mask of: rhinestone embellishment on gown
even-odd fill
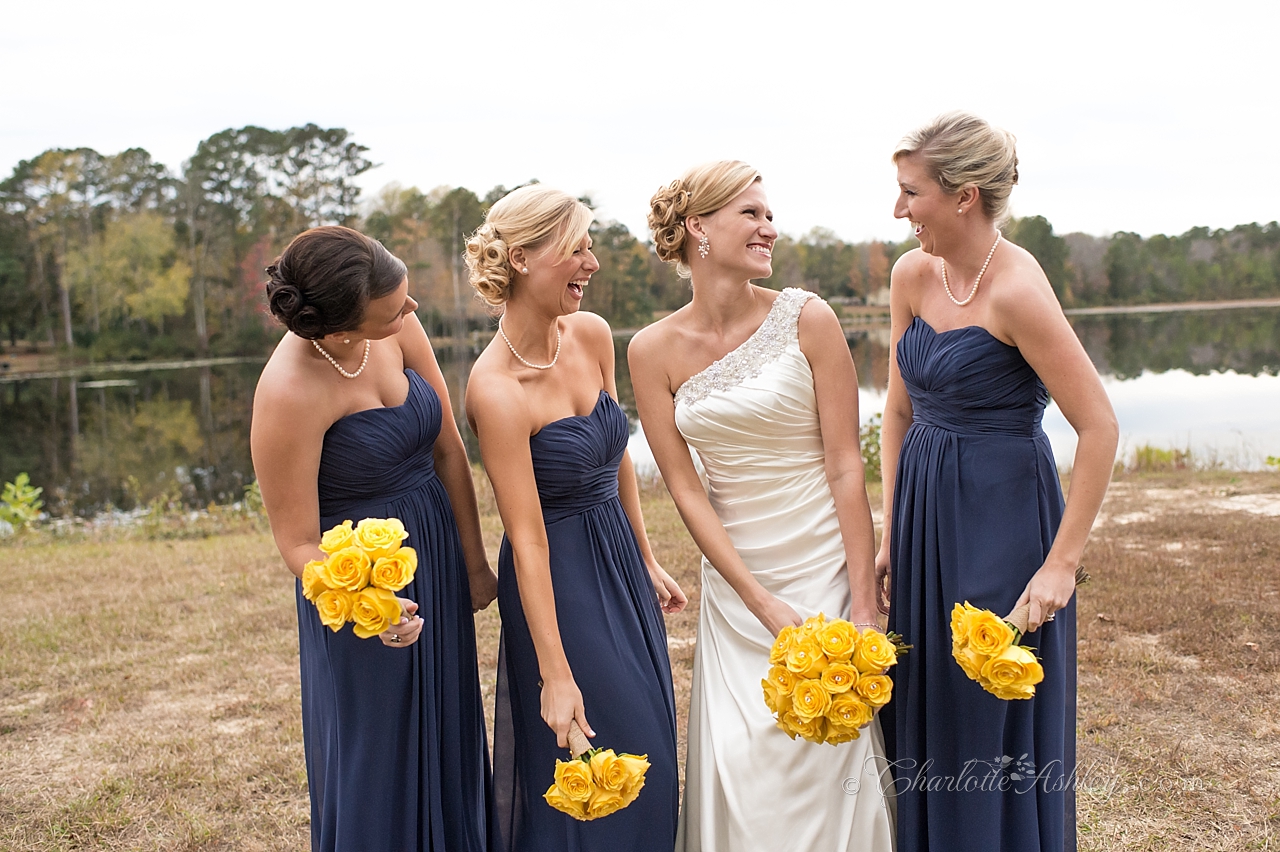
[[[716,391],[729,390],[761,374],[767,365],[776,360],[789,344],[798,338],[798,319],[803,306],[812,298],[818,298],[816,294],[799,288],[786,288],[779,294],[762,324],[744,343],[687,380],[676,392],[674,399],[675,405],[695,403]]]

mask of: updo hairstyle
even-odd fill
[[[689,216],[701,216],[716,212],[762,178],[754,168],[740,161],[724,160],[697,166],[689,170],[680,178],[660,189],[652,196],[647,220],[651,232],[656,253],[661,260],[676,264],[677,273],[684,278],[691,277],[686,248],[688,242],[685,221]]]
[[[342,226],[322,226],[305,231],[294,238],[272,265],[266,268],[269,279],[266,292],[271,313],[295,335],[308,339],[318,339],[332,333],[356,329],[362,322],[369,301],[393,294],[407,275],[406,265],[377,241],[357,231]]]
[[[491,207],[483,223],[468,241],[465,248],[465,260],[471,285],[490,307],[501,307],[510,298],[515,272],[510,262],[510,252],[519,246],[534,252],[548,247],[557,261],[568,258],[587,233],[594,217],[589,207],[566,193],[538,184],[531,184],[512,191]]]
[[[979,191],[983,211],[997,226],[1007,219],[1010,192],[1019,179],[1014,136],[971,114],[956,111],[945,114],[904,137],[893,154],[895,164],[903,156],[918,154],[931,175],[947,194],[956,194],[967,186],[975,186]]]

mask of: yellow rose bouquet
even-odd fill
[[[1020,644],[1028,625],[1030,605],[1024,604],[1004,618],[997,617],[994,612],[974,607],[967,602],[953,606],[951,621],[954,658],[968,677],[990,693],[1004,700],[1029,699],[1035,695],[1035,686],[1045,678],[1043,668],[1031,649]],[[1076,586],[1086,583],[1090,575],[1081,566],[1076,573]]]
[[[837,744],[858,739],[861,730],[892,697],[892,681],[885,674],[909,648],[896,634],[885,634],[871,627],[861,631],[844,619],[827,620],[821,612],[798,627],[787,626],[778,634],[770,653],[771,668],[762,683],[765,704],[776,717],[778,726],[794,740],[797,735],[811,742]]]
[[[401,546],[408,534],[401,520],[368,518],[354,526],[349,519],[324,533],[319,546],[327,555],[326,560],[307,562],[301,579],[304,597],[316,606],[321,622],[337,633],[347,622],[355,622],[354,635],[367,639],[383,632],[402,617],[401,606],[395,595],[412,580],[417,568],[417,555],[413,548]]]
[[[554,782],[544,795],[544,799],[554,808],[578,820],[587,821],[606,816],[630,805],[637,797],[645,782],[645,774],[649,766],[647,755],[617,754],[611,749],[590,748],[588,741],[575,721],[571,723],[569,738],[571,759],[567,761],[556,760]]]

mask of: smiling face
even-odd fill
[[[418,303],[408,295],[408,280],[407,275],[394,291],[385,296],[370,300],[366,308],[361,324],[349,334],[341,332],[328,336],[333,338],[356,337],[377,340],[393,336],[402,329],[405,317],[417,309]]]
[[[579,308],[585,288],[592,274],[599,269],[600,265],[591,250],[592,242],[589,234],[585,234],[567,257],[560,257],[555,239],[543,248],[529,253],[527,261],[528,274],[521,273],[519,282],[513,290],[512,301],[521,300],[521,292],[539,301],[554,300],[555,312],[562,315],[575,312]]]
[[[773,247],[778,235],[762,184],[758,180],[718,211],[697,218],[709,244],[707,260],[719,268],[741,273],[747,280],[768,278],[772,273],[771,259]],[[685,253],[698,252],[697,240],[690,240]]]
[[[922,250],[930,254],[937,254],[939,236],[946,243],[948,231],[958,218],[956,213],[958,196],[946,193],[932,176],[919,157],[913,153],[897,158],[897,174],[900,191],[894,211],[895,218],[906,219],[912,224],[915,235],[920,242]]]

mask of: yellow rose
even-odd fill
[[[771,665],[778,666],[785,665],[786,654],[792,643],[796,632],[795,627],[791,625],[783,627],[772,646],[770,652],[770,661]]]
[[[810,719],[803,719],[790,711],[779,720],[779,726],[793,739],[798,735],[804,739],[817,743],[824,742],[827,730],[826,718],[821,716]]]
[[[301,581],[304,598],[314,602],[317,596],[329,587],[326,581],[325,563],[321,561],[308,561],[305,565]]]
[[[368,585],[371,563],[369,557],[358,547],[353,546],[338,551],[330,555],[326,561],[323,573],[326,583],[332,588],[339,588],[354,592],[358,591]]]
[[[408,538],[408,533],[400,520],[395,518],[385,519],[375,519],[370,518],[362,520],[356,527],[355,536],[357,542],[368,554],[372,561],[390,555],[398,550],[404,540]]]
[[[953,649],[953,656],[969,678],[976,681],[982,681],[982,669],[989,658],[976,652],[972,647],[964,647],[960,649]]]
[[[969,622],[968,645],[976,652],[987,657],[994,657],[1014,643],[1015,637],[1013,629],[1002,619],[990,611],[984,610],[973,614]]]
[[[893,681],[888,677],[883,675],[863,674],[858,679],[853,689],[853,693],[873,708],[882,707],[891,700]]]
[[[1029,650],[1021,646],[1011,645],[986,662],[981,671],[982,678],[990,685],[990,691],[1002,698],[1030,698],[1034,693],[1034,686],[1043,680],[1044,674],[1041,664]]]
[[[972,616],[980,611],[973,607],[966,601],[963,605],[958,603],[954,605],[951,617],[951,625],[953,649],[966,646],[969,640],[969,633]]]
[[[617,756],[618,763],[622,765],[627,779],[622,790],[628,803],[636,797],[645,784],[645,776],[650,764],[646,755],[637,755],[625,753]]]
[[[786,654],[785,664],[788,669],[802,678],[815,678],[819,676],[827,664],[826,658],[821,649],[816,639],[810,636],[797,638],[793,641]]]
[[[400,591],[413,579],[418,563],[416,551],[409,547],[402,547],[394,553],[378,559],[373,563],[369,580],[370,585],[393,591]]]
[[[331,554],[348,547],[357,546],[351,520],[346,520],[342,524],[335,526],[323,534],[318,547],[327,554]]]
[[[848,691],[858,680],[859,674],[853,666],[846,662],[831,662],[824,670],[820,677],[820,682],[829,693],[836,694]]]
[[[862,732],[857,728],[848,728],[834,724],[828,716],[827,725],[827,729],[825,742],[832,745],[836,745],[858,739]]]
[[[589,762],[594,782],[597,787],[610,791],[617,792],[622,791],[628,778],[625,766],[620,762],[611,748],[597,752],[589,758]]]
[[[886,635],[873,628],[867,628],[860,633],[857,649],[853,658],[854,664],[861,673],[880,674],[896,663],[897,659],[896,651]]]
[[[774,714],[784,712],[791,708],[791,694],[798,677],[782,666],[773,666],[768,673],[768,677],[761,682],[764,693],[765,703]]]
[[[554,775],[555,785],[572,801],[585,803],[589,798],[593,788],[591,768],[589,764],[579,759],[573,759],[569,761],[557,760]]]
[[[591,794],[587,804],[587,819],[595,819],[606,816],[624,807],[628,804],[622,792],[596,788]]]
[[[816,637],[824,653],[830,661],[845,661],[850,660],[856,650],[858,642],[858,631],[852,624],[842,619],[837,619],[826,624],[817,632]]]
[[[874,714],[872,707],[852,693],[844,693],[834,698],[826,715],[833,725],[847,729],[859,729],[871,721]]]
[[[800,679],[796,684],[792,693],[792,706],[790,712],[799,718],[806,721],[824,715],[831,705],[831,697],[819,679]]]
[[[342,589],[327,589],[316,596],[314,602],[321,622],[335,632],[339,631],[346,622],[350,620],[354,602],[352,593]]]
[[[558,785],[553,784],[544,795],[544,799],[554,808],[579,820],[587,820],[586,801],[573,801]]]
[[[355,622],[354,632],[357,637],[364,639],[370,638],[384,632],[392,624],[398,622],[402,614],[402,607],[394,593],[387,590],[373,587],[367,587],[356,593],[352,608],[352,618]]]

